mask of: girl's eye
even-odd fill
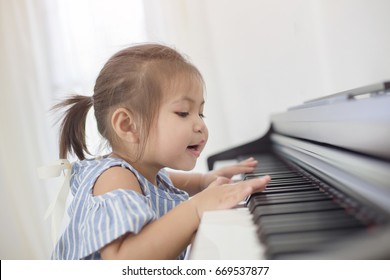
[[[176,112],[177,115],[183,118],[188,116],[190,114],[187,112]]]
[[[200,118],[204,119],[205,117],[206,116],[202,113],[199,114]]]

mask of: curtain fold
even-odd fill
[[[2,97],[2,109],[0,113],[1,130],[0,161],[1,172],[0,203],[2,208],[1,215],[0,259],[47,259],[50,255],[51,245],[48,225],[43,219],[44,209],[48,205],[49,197],[48,184],[38,179],[35,168],[52,158],[51,151],[56,151],[55,144],[55,137],[51,130],[51,125],[48,120],[48,110],[51,98],[49,83],[49,74],[46,42],[43,18],[44,11],[42,1],[36,1],[22,0],[12,1],[0,0],[0,59],[1,63],[0,74],[0,90]]]

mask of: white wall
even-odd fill
[[[353,87],[390,79],[390,19],[388,11],[390,10],[390,1],[386,0],[375,0],[371,1],[367,0],[347,0],[339,1],[333,0],[331,1],[318,1],[318,9],[319,31],[322,53],[322,64],[324,68],[323,78],[325,79],[324,87],[324,91],[329,92],[345,90]]]
[[[390,78],[390,62],[388,56],[390,52],[390,17],[386,14],[390,9],[390,1],[382,0],[272,0],[245,0],[235,1],[213,0],[181,1],[181,5],[168,5],[175,1],[161,1],[165,4],[158,3],[165,16],[164,18],[149,14],[149,29],[152,39],[173,44],[189,55],[204,74],[208,90],[206,109],[207,122],[210,130],[210,139],[204,154],[204,158],[213,153],[254,139],[260,136],[268,129],[270,115],[307,100],[376,82]],[[157,5],[156,0],[145,1],[152,5]]]

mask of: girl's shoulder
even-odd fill
[[[72,170],[71,185],[72,193],[76,193],[79,188],[81,184],[89,189],[90,189],[100,175],[104,172],[110,168],[118,166],[125,168],[135,173],[136,171],[132,166],[125,161],[121,159],[107,156],[104,156],[91,159],[86,159],[72,163]]]
[[[81,160],[76,162],[72,163],[72,167],[75,168],[85,168],[89,169],[93,168],[104,167],[106,166],[126,164],[126,163],[127,162],[122,159],[111,157],[108,155],[104,156],[99,156],[94,158]]]
[[[115,166],[119,166],[128,169],[134,173],[138,173],[131,165],[124,160],[119,158],[115,158],[108,156],[102,156],[91,159],[86,159],[72,163],[72,174],[79,174],[83,177],[83,173],[93,175],[99,175],[108,169]]]

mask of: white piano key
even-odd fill
[[[256,234],[256,228],[252,221],[251,215],[246,207],[239,207],[234,209],[206,212],[203,216],[200,225],[190,252],[189,259],[194,260],[208,260],[255,259],[264,259],[264,247],[259,241]]]

